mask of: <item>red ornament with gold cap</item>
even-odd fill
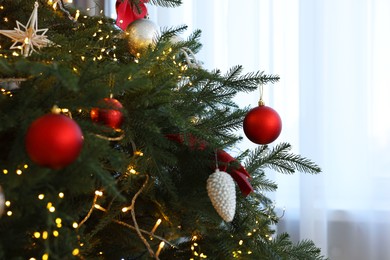
[[[268,144],[276,140],[280,134],[282,129],[282,122],[280,117],[278,113],[272,108],[265,105],[261,97],[257,107],[251,109],[245,117],[243,123],[243,128],[244,132],[248,139],[257,144],[264,145]],[[262,97],[262,90],[261,95]]]
[[[99,102],[100,108],[92,108],[90,113],[91,119],[95,122],[100,123],[116,130],[119,130],[124,120],[122,111],[123,107],[123,105],[116,99],[111,97],[109,98],[105,98]]]
[[[56,113],[48,113],[33,121],[27,131],[25,139],[25,145],[26,151],[31,160],[37,164],[46,167],[54,169],[60,169],[74,162],[78,157],[81,151],[84,141],[82,132],[78,124],[72,119],[62,114]]]

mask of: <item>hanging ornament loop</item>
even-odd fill
[[[218,157],[218,151],[216,148],[214,152],[215,157],[215,161],[216,165],[215,163],[215,169],[218,169],[219,171]]]
[[[113,91],[112,91],[114,87],[115,83],[115,76],[111,73],[110,72],[109,80],[109,84],[110,94],[109,98],[111,98],[112,100],[113,96]]]
[[[264,86],[263,82],[262,84],[261,82],[259,86],[260,98],[258,102],[259,107],[260,106],[264,106],[265,104],[263,100]]]

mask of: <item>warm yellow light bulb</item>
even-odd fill
[[[74,222],[72,225],[72,227],[76,229],[77,227],[78,229],[78,223]]]
[[[45,196],[44,194],[39,194],[38,197],[39,200],[43,200]]]
[[[164,247],[165,246],[165,242],[161,241],[163,242],[160,242],[160,243],[155,255],[157,256],[155,257],[158,257],[161,251]]]
[[[97,204],[95,204],[94,207],[99,210],[104,211],[106,211],[104,208]]]
[[[75,20],[77,21],[80,15],[80,10],[78,10],[76,11]]]
[[[163,221],[160,219],[158,219],[155,224],[151,231],[152,235],[153,234],[161,223]]]
[[[8,174],[8,170],[7,169],[3,169],[3,174]]]
[[[48,260],[49,259],[49,255],[46,253],[42,256],[42,260]]]
[[[78,248],[76,248],[72,251],[72,255],[74,256],[77,256],[80,252]]]
[[[40,232],[34,232],[33,236],[37,239],[40,238],[41,235]]]
[[[139,156],[143,156],[144,155],[142,151],[137,151],[136,150],[135,155]]]
[[[60,199],[64,198],[64,193],[62,192],[60,192],[58,196],[60,197],[58,198],[62,198]]]

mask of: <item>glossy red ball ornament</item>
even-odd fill
[[[123,114],[121,111],[123,107],[121,103],[116,99],[112,98],[104,98],[101,102],[101,107],[105,107],[103,108],[93,108],[90,113],[91,119],[95,122],[97,122],[112,128],[115,129],[120,129],[121,126],[123,122]]]
[[[47,114],[35,120],[30,126],[27,132],[25,140],[25,146],[27,153],[32,161],[39,165],[54,169],[60,169],[72,163],[80,154],[84,142],[82,131],[76,122],[69,117],[59,114]]]
[[[282,126],[282,122],[280,117],[277,112],[273,109],[262,104],[250,110],[244,119],[243,126],[244,132],[248,139],[257,144],[265,145],[270,143],[277,139],[281,132]]]

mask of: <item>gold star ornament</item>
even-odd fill
[[[0,34],[2,34],[12,39],[13,43],[14,42],[10,49],[21,49],[21,54],[26,57],[31,55],[31,53],[42,47],[48,46],[51,42],[45,34],[49,29],[38,29],[38,2],[35,2],[33,11],[26,25],[21,24],[19,21],[16,21],[16,28],[13,30],[0,30]]]

